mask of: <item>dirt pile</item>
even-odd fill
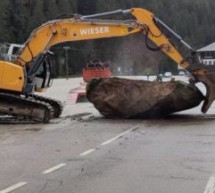
[[[106,79],[94,79],[88,83],[87,88],[87,97],[90,102],[94,104],[95,108],[103,115],[107,117],[122,118],[138,118],[157,117],[164,116],[180,111],[189,109],[198,106],[204,98],[204,97],[197,87],[181,82],[177,81],[169,82],[150,82],[142,80],[135,80],[115,78],[108,78]]]

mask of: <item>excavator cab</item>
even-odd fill
[[[43,53],[39,54],[37,58],[32,62],[30,67],[26,66],[26,68],[28,79],[25,93],[31,93],[33,89],[34,90],[38,92],[42,92],[43,90],[48,88],[52,85],[53,71],[54,60],[52,52],[48,52],[45,54]]]
[[[39,68],[33,80],[33,85],[35,85],[35,90],[38,92],[42,92],[43,90],[44,89],[49,88],[52,84],[52,70],[53,60],[52,55],[49,54],[46,58],[43,63]]]

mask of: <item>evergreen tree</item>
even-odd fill
[[[44,9],[44,5],[42,0],[31,0],[32,2],[32,9],[29,21],[28,30],[29,32],[33,31],[36,27],[38,27],[43,23],[47,20],[46,19],[43,11]]]
[[[78,11],[77,10],[75,3],[74,2],[76,1],[73,1],[73,4],[71,1],[67,0],[60,0],[56,1],[56,3],[58,7],[58,9],[60,14],[65,13],[71,14]]]
[[[79,0],[78,3],[78,13],[84,15],[94,14],[96,11],[96,0]]]
[[[7,6],[7,0],[3,0],[1,1],[0,2],[0,42],[4,42],[6,41],[5,36],[6,38],[5,34],[9,32],[8,31],[6,27],[7,23],[5,21],[6,16],[5,13],[6,15],[5,11]],[[9,37],[8,39],[10,39]]]
[[[25,5],[25,0],[8,0],[7,5],[5,11],[3,23],[5,28],[4,34],[5,32],[5,41],[20,43],[24,41],[26,36],[26,31],[28,20],[28,15],[26,14],[27,12]]]
[[[178,1],[174,0],[143,0],[109,0],[108,2],[105,0],[0,0],[0,42],[4,42],[23,43],[28,38],[30,33],[37,27],[51,19],[55,19],[59,14],[66,13],[78,13],[85,15],[115,10],[118,9],[128,9],[132,7],[140,7],[145,8],[153,12],[158,17],[166,23],[193,47],[197,49],[215,41],[214,39],[215,23],[215,16],[214,12],[215,8],[215,0],[182,0]],[[93,40],[81,42],[74,42],[68,43],[77,51],[71,52],[70,51],[71,65],[76,65],[76,68],[70,67],[73,71],[81,70],[81,66],[84,64],[87,57],[91,53],[101,58],[107,59],[111,58],[113,63],[117,65],[117,61],[123,60],[123,57],[128,56],[123,52],[124,46],[132,48],[131,57],[129,60],[134,61],[138,67],[138,71],[144,71],[146,67],[155,66],[160,62],[160,57],[156,57],[156,60],[152,60],[153,56],[143,48],[139,49],[142,51],[142,56],[138,54],[139,50],[135,47],[131,46],[133,40],[137,46],[136,37],[131,36],[129,39],[125,38],[113,38],[106,40]],[[164,64],[166,69],[168,61],[162,60],[161,64]],[[139,38],[140,44],[144,44],[144,40]],[[81,65],[77,66],[77,61]]]
[[[44,0],[44,3],[45,1],[47,5],[45,6],[47,6],[46,9],[46,13],[45,13],[47,20],[54,19],[58,18],[57,17],[60,13],[57,3],[57,1],[55,0]]]

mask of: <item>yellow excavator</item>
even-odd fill
[[[94,39],[126,36],[138,33],[145,35],[146,39],[146,45],[152,50],[160,50],[175,61],[178,64],[189,71],[193,76],[197,82],[201,82],[205,84],[207,91],[202,109],[202,112],[207,112],[215,97],[215,74],[207,71],[194,49],[190,46],[177,34],[163,22],[148,10],[139,8],[133,8],[126,10],[119,10],[84,16],[78,15],[62,15],[55,20],[47,22],[33,31],[21,50],[16,59],[12,62],[4,61],[0,61],[0,115],[22,118],[28,120],[47,123],[52,117],[59,117],[62,111],[62,104],[58,101],[33,94],[36,90],[40,92],[51,86],[52,70],[52,55],[49,50],[53,46],[60,43],[71,41],[89,40]],[[186,58],[183,57],[173,43],[173,40],[177,40],[190,51],[190,56]],[[111,19],[109,18],[118,15],[126,15],[128,14],[132,15],[134,19],[122,20]],[[148,39],[155,43],[157,48],[148,45]]]

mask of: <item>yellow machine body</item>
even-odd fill
[[[21,93],[23,89],[24,85],[24,78],[23,67],[17,65],[9,62],[4,61],[0,61],[0,90],[5,90],[9,91],[20,92]]]

